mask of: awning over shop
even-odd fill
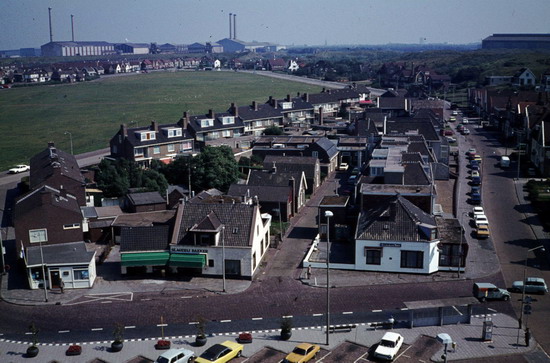
[[[126,267],[133,266],[154,266],[165,265],[168,261],[170,257],[169,252],[148,252],[146,253],[125,253],[121,254],[121,265]]]
[[[206,264],[206,255],[202,254],[171,254],[170,256],[169,265],[174,267],[197,268],[203,268]]]

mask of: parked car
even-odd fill
[[[456,127],[457,131],[461,132],[460,131],[464,128],[464,125],[461,123],[459,123]]]
[[[489,225],[489,222],[487,217],[485,216],[487,215],[477,215],[475,216],[474,217],[474,222],[477,229],[480,225]]]
[[[193,351],[186,349],[170,349],[165,352],[158,357],[155,361],[155,363],[192,363],[195,359],[195,355]]]
[[[354,167],[352,170],[351,174],[354,175],[360,175],[361,173],[360,169],[358,167]]]
[[[473,204],[481,204],[482,198],[480,193],[478,192],[474,192],[476,193],[471,193],[470,198],[470,202]]]
[[[462,123],[465,124],[469,124],[469,121],[467,117],[463,117],[462,119]]]
[[[471,176],[473,177],[471,178],[478,177],[480,176],[479,172],[480,171],[472,170]]]
[[[463,128],[461,132],[463,135],[468,135],[470,134],[470,130],[467,128]]]
[[[475,206],[477,207],[473,207],[472,214],[474,218],[477,215],[485,215],[483,207],[479,206]]]
[[[13,174],[15,174],[25,172],[30,170],[30,167],[27,165],[21,164],[13,167],[8,170],[8,173]]]
[[[394,360],[397,354],[403,343],[403,338],[400,334],[392,332],[386,332],[380,341],[374,353],[374,357],[384,360]]]
[[[451,136],[448,136],[446,137],[449,143],[456,143],[457,141],[457,139],[456,138]]]
[[[473,288],[473,296],[481,301],[492,299],[502,300],[506,301],[510,299],[510,294],[507,290],[496,287],[494,284],[488,283],[484,283],[478,282],[480,283],[474,283]]]
[[[349,185],[355,185],[357,183],[358,177],[357,175],[352,175],[348,178],[347,183]]]
[[[474,171],[479,172],[480,168],[479,163],[475,162],[476,163],[471,164],[471,170]]]
[[[320,350],[320,346],[318,345],[306,343],[301,343],[294,348],[292,352],[287,355],[283,361],[283,363],[301,363],[311,361],[309,360],[314,359]]]
[[[544,294],[548,292],[548,289],[544,279],[536,277],[527,277],[525,281],[525,293],[535,293]],[[515,281],[512,286],[512,291],[523,292],[524,285],[522,281]]]
[[[481,224],[477,227],[476,232],[476,236],[478,239],[483,238],[488,238],[490,237],[490,233],[489,226],[484,224]]]
[[[349,167],[349,165],[348,164],[343,162],[342,164],[341,162],[338,168],[338,170],[343,171],[347,171]]]
[[[475,148],[471,148],[466,151],[466,155],[475,154],[476,154],[476,150]]]
[[[219,344],[215,344],[202,353],[195,361],[197,363],[223,363],[227,362],[236,357],[240,357],[242,353],[243,349],[243,345],[229,340],[223,342]]]
[[[508,168],[510,165],[510,158],[507,156],[501,156],[499,163],[499,164],[501,168]]]
[[[481,183],[481,177],[479,176],[474,176],[476,177],[472,177],[471,184],[475,186],[480,185]]]

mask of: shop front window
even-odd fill
[[[89,280],[89,273],[88,269],[76,269],[73,271],[74,275],[74,279],[77,280]]]

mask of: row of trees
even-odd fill
[[[105,197],[120,197],[125,195],[130,188],[137,188],[146,191],[159,191],[163,196],[169,184],[179,184],[188,185],[191,180],[192,190],[199,191],[214,188],[226,192],[231,184],[236,182],[241,176],[238,165],[230,147],[226,146],[215,147],[207,146],[201,153],[194,157],[179,156],[171,163],[167,165],[154,159],[149,169],[140,168],[137,163],[122,159],[111,160],[107,159],[102,160],[97,169],[95,178],[98,186],[103,192]]]

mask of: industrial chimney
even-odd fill
[[[49,24],[50,38],[50,42],[53,42],[52,24],[51,17],[51,12],[52,8],[49,7],[48,9],[49,15]]]
[[[237,39],[236,34],[236,15],[238,14],[233,14],[233,39]]]
[[[73,18],[74,20],[74,15],[71,14],[71,26],[72,38],[72,42],[76,41],[75,40],[74,35],[74,23]]]
[[[230,13],[229,14],[229,39],[232,39],[232,15],[234,14]]]

